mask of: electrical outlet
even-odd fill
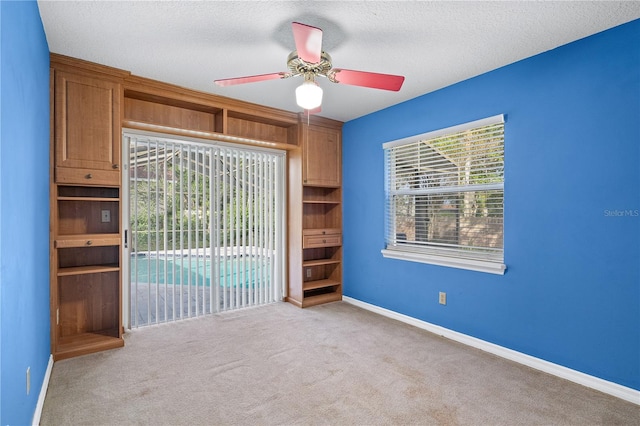
[[[110,210],[102,210],[101,213],[101,219],[102,223],[109,223],[111,220],[110,214]]]
[[[443,305],[446,305],[446,293],[444,292],[439,292],[439,303]]]
[[[28,367],[26,371],[26,394],[29,395],[30,393],[30,384],[31,386],[30,379],[30,367]]]

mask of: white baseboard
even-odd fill
[[[36,407],[33,418],[32,425],[35,426],[39,425],[41,417],[43,407],[46,395],[51,374],[54,362],[52,354],[50,356],[48,364],[43,381],[39,395]]]
[[[447,338],[504,358],[579,384],[636,404],[640,405],[640,391],[559,365],[473,337],[402,314],[343,295],[343,301],[359,307],[408,324]]]

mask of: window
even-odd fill
[[[381,252],[387,257],[500,274],[504,274],[503,239],[504,172],[504,121],[503,114],[488,118],[384,144],[385,157],[386,209],[386,248]]]

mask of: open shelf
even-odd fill
[[[211,132],[222,132],[223,112],[221,108],[151,94],[125,90],[124,107],[124,115],[127,120],[163,126],[180,128],[188,130]]]
[[[329,279],[320,280],[304,282],[303,287],[303,291],[314,290],[324,288],[339,286],[340,282],[335,280]]]
[[[310,199],[306,200],[303,200],[303,203],[312,204],[340,204],[340,201],[325,200],[315,199]]]
[[[341,229],[341,205],[338,203],[303,203],[303,229],[317,229],[330,228]]]
[[[85,342],[83,335],[107,335],[111,337],[120,337],[120,292],[119,288],[120,274],[119,268],[112,268],[113,270],[90,274],[61,275],[57,278],[59,303],[56,315],[57,328],[59,332],[58,342]]]
[[[117,263],[112,265],[100,265],[80,266],[63,268],[59,268],[57,274],[59,276],[65,276],[78,275],[99,273],[119,271],[121,269]]]
[[[118,329],[110,329],[97,332],[88,332],[75,334],[71,336],[62,337],[58,339],[58,343],[56,355],[56,360],[63,359],[109,349],[112,349],[124,346],[124,340],[118,336]]]
[[[113,198],[103,197],[86,197],[64,196],[59,196],[57,201],[77,201],[98,202],[113,202],[114,200]]]
[[[119,189],[115,187],[94,187],[80,186],[60,185],[57,187],[58,191],[58,200],[78,200],[119,201]]]
[[[315,260],[303,261],[303,267],[310,267],[327,265],[336,264],[340,264],[342,260],[334,259],[317,259]]]
[[[340,188],[325,187],[303,186],[303,203],[322,203],[339,204],[341,200]]]
[[[51,214],[54,221],[51,235],[53,239],[52,274],[52,325],[54,332],[52,351],[54,360],[58,360],[123,346],[121,319],[121,276],[120,189],[116,187],[105,187],[62,184],[53,186],[53,207]]]
[[[336,291],[336,292],[321,293],[309,295],[305,295],[305,296],[302,302],[302,307],[308,307],[326,303],[342,300],[342,294]]]
[[[119,204],[118,200],[106,200],[101,198],[97,200],[93,198],[85,197],[80,198],[74,197],[64,197],[64,199],[58,201],[58,234],[63,235],[86,234],[107,234],[119,232]],[[108,216],[105,222],[103,217],[106,213]]]

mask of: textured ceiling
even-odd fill
[[[640,18],[640,2],[594,1],[546,1],[492,2],[430,1],[417,2],[331,1],[45,1],[39,0],[39,6],[50,51],[130,71],[134,74],[202,91],[296,112],[294,89],[303,81],[299,78],[267,81],[227,87],[216,87],[212,82],[217,79],[286,71],[286,57],[295,48],[290,23],[296,21],[323,28],[323,49],[331,55],[334,67],[402,75],[407,78],[399,93],[335,84],[320,78],[324,93],[321,116],[346,121],[438,89],[635,19]]]

